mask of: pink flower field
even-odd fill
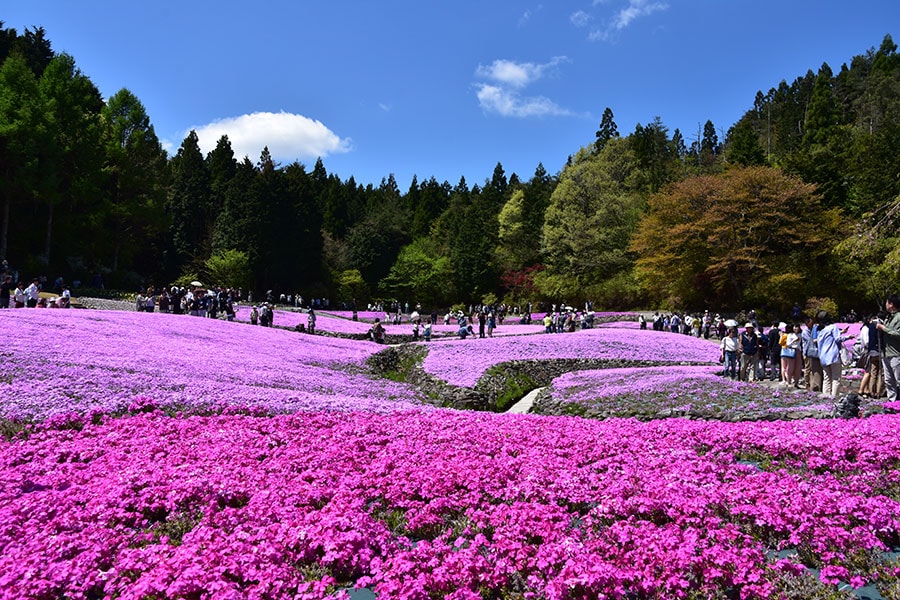
[[[717,417],[733,416],[750,413],[758,415],[796,410],[830,411],[832,403],[824,401],[819,393],[774,390],[750,383],[735,381],[722,377],[722,366],[669,366],[662,367],[589,370],[567,373],[554,380],[550,389],[552,399],[571,406],[570,414],[598,413],[610,416],[642,416],[651,417],[665,411],[691,412]]]
[[[231,416],[175,418],[156,413],[82,424],[81,429],[48,429],[0,445],[0,598],[318,598],[343,596],[346,588],[368,587],[380,598],[480,598],[485,589],[499,597],[572,598],[717,598],[723,589],[740,598],[783,598],[786,590],[843,582],[897,585],[896,559],[884,562],[900,541],[900,448],[895,420],[884,416],[850,422],[808,420],[800,423],[735,424],[674,420],[649,423],[431,411],[388,415],[319,413],[267,417]],[[816,567],[824,583],[816,584],[806,567]]]
[[[346,312],[331,313],[327,312],[316,312],[316,327],[319,332],[349,336],[365,336],[371,328],[375,318],[363,320],[361,316],[359,321],[352,321],[351,317],[352,313]],[[275,309],[273,325],[277,327],[294,329],[299,324],[308,325],[308,314],[304,312]],[[526,335],[544,332],[544,326],[535,324],[524,325],[514,321],[508,321],[503,325],[498,327],[493,331],[494,336]],[[413,333],[413,324],[406,321],[399,325],[384,324],[385,332],[390,335],[407,336],[411,341]],[[441,320],[433,327],[432,334],[435,338],[456,336],[459,328],[455,321],[445,326]],[[250,309],[245,307],[238,311],[236,319],[241,322],[250,323]],[[381,317],[384,313],[371,313]],[[476,323],[475,327],[476,335],[478,327]],[[420,329],[420,340],[422,332]]]
[[[470,412],[432,408],[413,385],[375,378],[364,362],[384,345],[186,316],[105,311],[0,309],[0,434],[0,600],[90,599],[153,600],[376,598],[410,600],[771,599],[900,598],[900,416],[891,413],[850,420],[812,419],[736,423],[672,418],[649,421]],[[678,365],[716,361],[717,345],[687,336],[622,328],[607,328],[563,334],[513,335],[483,340],[441,340],[428,344],[424,368],[455,385],[473,385],[489,367],[511,359],[592,358],[657,361],[671,366],[574,372],[555,379],[550,391],[559,400],[593,407],[658,406],[665,402],[746,409],[780,401],[760,388],[723,381],[711,365]]]
[[[717,361],[719,350],[715,344],[705,340],[679,334],[618,328],[598,328],[571,333],[479,340],[460,340],[438,344],[431,347],[423,365],[426,371],[457,386],[473,386],[489,368],[502,362],[520,360],[570,359],[574,358],[635,360],[679,363],[711,363]]]
[[[260,409],[273,412],[293,412],[299,410],[404,410],[420,404],[417,392],[405,385],[372,378],[362,372],[362,361],[381,348],[349,340],[306,335],[274,329],[182,315],[109,311],[1,310],[0,329],[8,333],[0,350],[0,418],[28,420],[61,413],[124,410],[139,397],[149,397],[157,405],[196,408],[235,407]]]

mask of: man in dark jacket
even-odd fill
[[[779,342],[782,332],[779,327],[779,323],[773,323],[768,334],[768,345],[769,359],[771,366],[771,371],[770,380],[775,381],[780,380],[780,354],[781,348]]]
[[[755,370],[758,356],[759,344],[753,323],[747,322],[745,325],[745,330],[740,337],[741,352],[740,367],[740,381],[755,381],[756,377]]]

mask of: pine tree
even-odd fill
[[[602,115],[599,129],[596,133],[595,151],[600,152],[611,139],[620,137],[611,108],[606,107]]]

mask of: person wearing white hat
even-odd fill
[[[753,323],[747,322],[745,325],[745,331],[741,333],[740,338],[741,353],[740,358],[740,381],[756,381],[755,367],[757,360],[757,356],[759,349],[759,341]]]

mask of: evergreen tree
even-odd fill
[[[828,145],[837,131],[838,119],[838,113],[832,87],[833,83],[833,72],[827,63],[823,63],[816,77],[806,115],[803,139],[803,143],[806,148],[816,145]]]
[[[46,226],[42,256],[45,264],[50,264],[52,246],[74,248],[85,233],[72,217],[82,211],[90,210],[93,200],[99,193],[99,175],[103,162],[101,138],[100,116],[103,106],[102,98],[94,83],[76,68],[74,58],[64,53],[53,57],[41,76],[38,86],[47,127],[41,139],[41,182],[38,187],[46,212]],[[66,217],[60,224],[55,215],[60,207]],[[62,230],[61,243],[56,242],[55,230]]]
[[[200,265],[212,254],[211,239],[215,215],[211,203],[211,189],[208,165],[201,152],[197,133],[192,130],[184,140],[176,155],[171,161],[172,179],[168,200],[169,230],[176,256],[172,258],[179,267],[189,264],[196,273]]]
[[[721,153],[721,149],[715,127],[711,120],[707,120],[703,128],[703,135],[701,139],[699,153],[700,164],[705,171],[712,171],[716,165],[718,157]]]
[[[765,155],[757,134],[749,118],[744,117],[729,131],[730,142],[728,146],[727,159],[730,164],[742,166],[762,166],[765,162]]]
[[[37,79],[22,56],[12,55],[0,65],[0,170],[0,184],[2,188],[2,217],[0,221],[0,258],[9,256],[9,228],[11,215],[15,214],[19,204],[24,204],[37,183],[39,142],[35,133],[44,130],[44,114],[41,109]],[[23,246],[19,250],[25,255]]]
[[[296,216],[289,225],[293,229],[286,232],[283,260],[291,265],[292,283],[305,289],[323,278],[322,268],[323,248],[323,241],[321,233],[323,225],[323,215],[312,185],[311,178],[303,166],[295,162],[288,166],[284,172],[287,190],[292,200],[293,211]],[[348,187],[355,187],[352,178],[348,182]]]
[[[161,249],[150,247],[149,240],[157,240],[157,233],[163,229],[166,155],[160,144],[143,104],[128,89],[122,89],[109,99],[103,111],[105,157],[104,214],[108,235],[97,238],[105,249],[112,270],[116,272],[123,263],[149,272],[156,268]]]
[[[598,153],[603,149],[609,140],[620,137],[614,118],[612,110],[607,106],[602,115],[599,129],[596,133],[595,149]]]
[[[658,191],[664,184],[671,180],[673,172],[673,154],[668,135],[668,130],[657,115],[647,127],[643,127],[639,122],[636,126],[635,131],[628,139],[635,157],[641,169],[641,175],[644,179],[646,188],[650,192]]]

